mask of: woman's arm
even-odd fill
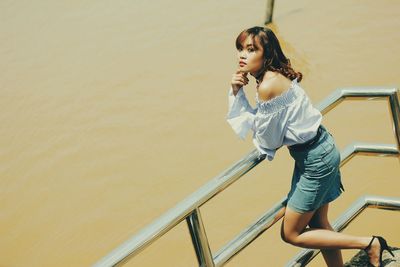
[[[257,112],[257,108],[253,108],[249,103],[245,94],[242,86],[238,91],[236,95],[234,95],[232,85],[228,93],[228,101],[229,99],[228,108],[228,112],[226,118],[227,122],[229,123],[236,134],[243,140],[244,140],[249,130],[252,129],[254,132],[254,117]]]
[[[243,140],[244,140],[250,128],[253,132],[252,140],[255,146],[259,152],[259,156],[265,155],[269,161],[273,160],[277,150],[281,148],[284,136],[284,129],[286,125],[285,121],[286,109],[282,109],[277,112],[265,114],[263,112],[257,113],[259,108],[254,108],[250,105],[242,88],[240,88],[236,95],[233,94],[232,88],[230,88],[228,96],[229,96],[229,110],[226,118],[228,122],[237,135]]]

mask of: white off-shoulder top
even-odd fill
[[[272,161],[278,149],[284,145],[290,146],[294,144],[303,143],[313,138],[317,133],[318,128],[322,120],[322,115],[319,110],[314,107],[306,93],[298,83],[297,78],[292,81],[290,88],[285,91],[280,95],[266,101],[260,100],[257,92],[255,97],[256,103],[256,108],[253,108],[248,101],[242,87],[235,96],[231,86],[228,94],[229,104],[229,108],[226,119],[240,139],[244,140],[249,130],[253,131],[253,143],[259,152],[259,156],[265,154],[269,161]]]

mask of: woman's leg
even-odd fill
[[[281,227],[281,236],[284,241],[293,245],[306,248],[321,249],[364,249],[369,243],[372,237],[359,237],[346,234],[325,229],[307,228],[306,227],[310,222],[316,211],[312,211],[304,213],[299,213],[293,210],[289,207],[286,207]],[[379,254],[380,246],[379,241],[375,239],[369,252],[371,263],[375,264],[379,263]]]
[[[327,203],[316,210],[308,225],[311,228],[327,229],[326,230],[334,231],[328,220],[327,214],[329,205],[329,203]],[[321,252],[328,267],[342,267],[343,265],[343,260],[342,256],[341,251],[340,249],[321,249]]]

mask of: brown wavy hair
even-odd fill
[[[282,50],[279,42],[276,36],[270,28],[264,27],[257,26],[243,30],[237,37],[236,40],[236,47],[238,50],[243,48],[242,44],[246,38],[250,35],[252,39],[255,46],[259,49],[263,49],[264,64],[260,71],[254,76],[258,82],[256,83],[261,83],[265,72],[269,70],[281,73],[283,75],[291,80],[297,78],[298,83],[302,80],[303,74],[294,70],[289,59],[285,56]]]

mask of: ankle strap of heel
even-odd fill
[[[371,240],[366,248],[364,248],[364,252],[365,250],[367,252],[371,245],[374,239],[378,237],[374,235],[373,236]]]

